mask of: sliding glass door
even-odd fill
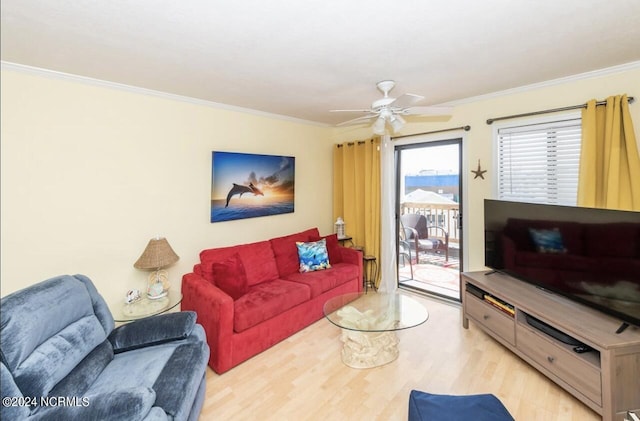
[[[462,160],[462,138],[451,139],[395,146],[396,168],[396,191],[398,283],[400,287],[412,288],[449,299],[460,300],[459,275],[462,264],[462,231],[461,227],[462,203],[462,189],[460,172]]]

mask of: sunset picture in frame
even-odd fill
[[[210,222],[217,222],[290,213],[294,212],[295,158],[287,156],[265,155],[214,151],[212,155],[211,209]]]

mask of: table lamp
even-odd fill
[[[140,257],[134,264],[134,268],[146,270],[155,270],[149,276],[148,280],[147,295],[149,299],[157,299],[166,296],[170,286],[167,271],[161,269],[176,262],[180,259],[173,250],[166,239],[162,237],[157,237],[151,239]]]
[[[335,225],[335,231],[337,235],[338,239],[343,238],[346,236],[345,231],[345,224],[342,218],[343,217],[338,217],[336,222]]]

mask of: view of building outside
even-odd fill
[[[460,190],[460,173],[458,152],[458,145],[454,144],[438,145],[403,150],[401,158],[401,189],[402,195],[400,199],[401,213],[418,213],[426,215],[429,223],[445,227],[450,234],[450,238],[455,241],[458,237],[457,228],[457,218],[459,210]]]

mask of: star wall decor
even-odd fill
[[[488,172],[486,171],[488,170],[483,170],[481,169],[480,158],[478,161],[478,165],[477,170],[472,170],[471,172],[475,174],[474,179],[477,179],[478,177],[484,180],[484,173]]]

